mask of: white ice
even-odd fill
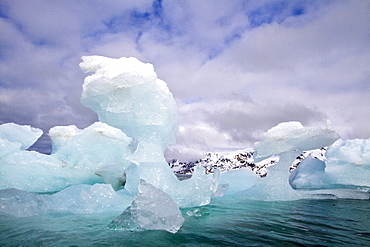
[[[28,125],[20,125],[13,123],[6,123],[1,125],[0,126],[0,140],[6,140],[10,142],[16,143],[20,143],[21,145],[20,149],[25,150],[29,148],[32,145],[40,138],[43,133],[42,129],[35,128]],[[4,148],[4,146],[0,146],[0,148]]]
[[[15,189],[10,189],[0,190],[0,214],[10,215],[18,217],[24,217],[40,215],[53,212],[75,213],[80,214],[88,213],[115,212],[119,212],[125,210],[131,203],[133,199],[133,196],[124,190],[116,191],[109,184],[97,184],[91,185],[82,184],[71,186],[57,193],[51,195],[45,194],[37,194]]]
[[[145,230],[164,230],[175,234],[180,228],[184,221],[182,214],[174,200],[166,193],[141,179],[138,188],[139,191],[131,205],[119,216],[108,225],[108,229],[117,230],[140,231]]]
[[[247,168],[242,169],[229,171],[220,173],[219,185],[221,186],[220,189],[222,189],[223,185],[227,185],[227,189],[224,193],[224,195],[232,195],[236,193],[237,192],[248,189],[253,186],[256,182],[256,181],[260,180],[260,176],[253,172],[251,169]]]
[[[134,193],[140,178],[172,196],[180,207],[208,204],[217,186],[217,176],[195,175],[192,179],[185,181],[178,180],[164,158],[164,151],[169,144],[174,144],[177,127],[177,107],[173,97],[164,81],[158,79],[152,65],[143,63],[135,58],[123,58],[115,59],[98,56],[83,57],[83,62],[79,65],[83,71],[93,73],[85,78],[81,100],[82,104],[93,109],[98,115],[100,121],[120,129],[133,140],[130,146],[132,153],[126,156],[126,160],[137,166],[132,166],[125,172],[126,176],[127,189]]]
[[[175,143],[175,136],[177,128],[177,109],[176,104],[165,82],[157,78],[152,64],[140,62],[138,59],[132,57],[115,59],[99,56],[90,56],[88,57],[82,57],[83,61],[80,65],[81,69],[85,72],[94,72],[93,74],[85,78],[81,100],[82,104],[93,109],[98,115],[100,121],[120,129],[128,136],[142,142],[144,149],[147,142],[159,144],[162,151],[169,145]]]
[[[293,189],[289,183],[289,179],[290,175],[289,168],[295,159],[302,151],[315,149],[330,145],[339,138],[338,134],[330,127],[324,128],[324,129],[316,127],[304,127],[298,122],[284,122],[286,123],[281,123],[267,131],[263,136],[262,141],[255,143],[255,158],[256,160],[274,155],[278,155],[280,157],[279,162],[275,165],[267,168],[267,177],[262,179],[258,180],[254,186],[246,190],[241,193],[244,197],[252,199],[273,201],[276,200],[294,200],[302,198],[301,193]]]
[[[368,199],[370,195],[370,139],[359,139],[343,141],[339,138],[333,145],[329,146],[326,155],[326,160],[323,161],[309,157],[301,162],[297,169],[293,171],[290,178],[290,182],[293,188],[301,190],[310,195],[326,195],[335,198]]]
[[[0,189],[14,188],[31,192],[53,192],[61,190],[71,185],[78,184],[92,184],[100,182],[110,183],[116,189],[120,188],[125,182],[124,170],[132,163],[125,159],[131,152],[129,147],[132,139],[128,137],[120,130],[103,123],[97,122],[82,130],[77,129],[75,126],[60,126],[52,128],[49,132],[53,145],[53,152],[50,156],[33,151],[28,151],[20,150],[18,142],[5,143],[9,141],[2,141],[6,146],[0,147],[1,153],[5,153],[0,157]]]
[[[162,212],[164,207],[162,201],[174,206],[168,219],[175,220],[176,226],[168,224],[167,220],[161,223],[142,220],[134,224],[141,224],[140,228],[147,229],[159,228],[174,232],[183,224],[178,214],[178,207],[194,207],[208,204],[213,196],[236,193],[250,199],[267,200],[292,200],[325,194],[330,197],[366,198],[369,193],[370,140],[358,140],[336,141],[339,137],[329,124],[326,128],[304,127],[298,122],[281,123],[264,134],[261,141],[255,143],[255,162],[262,160],[275,155],[279,156],[279,163],[267,168],[267,178],[260,178],[248,170],[242,170],[223,173],[219,184],[219,171],[207,176],[202,168],[197,168],[190,179],[182,181],[178,180],[164,158],[164,150],[175,141],[177,126],[177,108],[173,97],[164,81],[158,79],[152,65],[143,63],[135,58],[125,58],[115,59],[98,56],[84,57],[80,67],[86,72],[92,73],[85,79],[81,101],[84,105],[93,109],[98,115],[99,121],[84,129],[79,129],[75,126],[57,126],[49,130],[53,150],[51,156],[27,150],[43,134],[40,129],[11,123],[0,125],[0,190],[0,212],[21,216],[37,215],[44,212],[63,211],[76,213],[101,212],[112,210],[123,211],[131,202],[134,195],[138,194],[137,200],[126,213],[132,214],[132,209],[140,209],[136,215],[141,215],[144,211],[142,205],[146,205],[150,201],[154,208],[159,207],[158,212]],[[302,151],[320,148],[328,145],[326,162],[308,158],[290,175],[289,168],[293,161]],[[51,195],[41,195],[28,192],[58,192]],[[151,220],[159,218],[156,212],[151,212]],[[148,198],[148,194],[152,193],[153,198]]]

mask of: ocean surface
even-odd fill
[[[262,201],[245,200],[229,197],[213,198],[211,204],[201,207],[182,209],[185,222],[181,228],[175,235],[164,231],[150,231],[134,232],[109,230],[105,227],[120,213],[115,212],[96,214],[66,214],[58,213],[32,217],[19,218],[4,216],[0,216],[0,246],[142,246],[282,246],[370,246],[370,200],[308,200],[268,202]]]

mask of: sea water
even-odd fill
[[[4,216],[0,216],[0,246],[142,246],[282,246],[370,246],[370,200],[308,200],[286,201],[261,201],[247,200],[229,197],[213,198],[208,206],[181,209],[185,221],[180,230],[175,234],[164,231],[148,231],[136,232],[108,230],[107,226],[120,212],[114,212],[95,214],[69,214],[57,213],[40,216],[19,218]]]

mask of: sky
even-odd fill
[[[9,122],[41,128],[44,132],[43,136],[31,149],[45,153],[50,152],[50,141],[47,134],[52,126],[71,125],[84,128],[98,120],[96,113],[80,104],[83,80],[87,76],[80,69],[81,56],[99,55],[117,58],[122,57],[135,57],[144,62],[153,64],[158,77],[166,82],[176,101],[179,113],[178,123],[177,144],[168,148],[166,154],[167,159],[175,158],[185,161],[199,159],[204,152],[252,148],[254,142],[259,141],[264,132],[282,122],[297,121],[308,127],[325,127],[327,118],[343,139],[370,138],[370,1],[364,0],[327,1],[323,0],[265,0],[252,1],[232,0],[154,0],[87,0],[0,0],[0,124]]]

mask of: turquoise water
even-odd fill
[[[88,214],[81,215],[65,214],[52,214],[35,217],[19,218],[0,216],[0,246],[311,246],[370,246],[370,200],[305,200],[282,202],[269,202],[245,200],[240,200],[233,198],[213,198],[212,203],[204,207],[200,207],[198,212],[192,208],[182,210],[185,222],[181,229],[175,234],[159,231],[128,232],[107,230],[105,226],[120,213]]]

